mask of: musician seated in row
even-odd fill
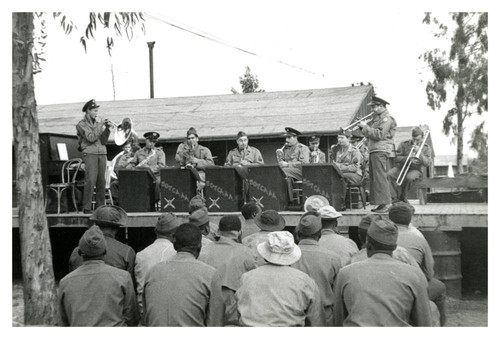
[[[284,135],[286,138],[285,146],[281,149],[276,150],[278,163],[284,172],[287,178],[293,178],[297,180],[302,180],[302,163],[310,163],[310,153],[308,147],[298,141],[298,136],[302,134],[293,128],[287,127],[285,129],[286,133]]]
[[[196,130],[192,126],[187,132],[187,140],[179,145],[176,152],[175,159],[179,164],[182,167],[190,169],[197,180],[197,189],[199,194],[203,194],[203,189],[205,185],[205,174],[204,170],[207,166],[214,165],[213,158],[211,152],[208,148],[198,144],[199,138]]]
[[[360,151],[352,145],[350,140],[352,133],[348,131],[342,131],[338,136],[338,143],[330,148],[330,161],[340,169],[344,176],[347,184],[360,185],[362,178],[362,157]]]
[[[392,203],[400,201],[408,203],[407,194],[415,182],[422,179],[423,175],[423,170],[430,165],[431,159],[431,154],[430,147],[424,143],[422,147],[424,132],[418,127],[412,128],[412,139],[406,140],[399,144],[396,152],[395,167],[388,171],[387,177],[390,184],[390,188]],[[402,170],[407,159],[411,162],[410,167],[400,186],[397,184],[398,178]],[[418,157],[415,157],[420,147],[422,149]]]
[[[320,150],[319,146],[320,144],[320,137],[315,136],[311,136],[308,141],[309,145],[310,155],[310,163],[317,163],[322,164],[326,163],[326,156],[324,152]]]
[[[155,146],[160,134],[156,132],[148,132],[144,134],[146,145],[140,149],[132,156],[123,162],[127,162],[125,169],[144,168],[150,168],[156,179],[155,196],[155,201],[159,200],[160,170],[161,169],[166,167],[166,157],[162,147],[155,147]],[[118,172],[118,180],[111,183],[111,191],[114,198],[119,196],[119,169]]]
[[[241,131],[237,133],[236,141],[239,146],[231,150],[230,150],[226,158],[225,166],[248,166],[263,165],[264,161],[261,152],[256,148],[248,145],[248,137],[246,133]]]

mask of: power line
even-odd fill
[[[168,21],[165,19],[156,17],[148,13],[145,13],[145,16],[149,18],[176,28],[195,35],[197,36],[211,41],[239,51],[257,57],[270,60],[284,65],[289,67],[303,71],[314,75],[318,75],[324,78],[325,76],[324,74],[320,74],[306,69],[283,61],[281,60],[265,56],[259,54],[237,46],[233,44],[215,36],[211,34],[207,33],[195,28],[185,28],[190,26],[183,24],[177,23],[173,23],[174,20],[169,18]],[[200,31],[196,33],[194,30]]]

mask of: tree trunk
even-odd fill
[[[463,114],[461,106],[457,111],[457,174],[462,174],[463,172],[463,133],[464,135],[463,126]]]
[[[19,13],[13,12],[12,17],[12,109],[14,148],[16,163],[16,188],[18,197],[19,225],[22,263],[24,302],[24,317],[26,325],[55,325],[57,321],[57,296],[52,261],[51,247],[47,222],[44,207],[44,193],[41,176],[41,166],[39,142],[39,130],[34,89],[32,49],[33,45],[33,13]]]

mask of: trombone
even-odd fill
[[[413,160],[411,159],[419,158],[421,152],[425,144],[425,142],[430,132],[428,129],[425,133],[421,143],[417,151],[413,157],[412,155],[416,149],[417,145],[415,143],[412,147],[397,179],[396,184],[399,186],[401,186],[411,166]]]
[[[360,122],[365,121],[363,122],[368,122],[372,120],[373,120],[372,115],[376,113],[374,112],[372,112],[367,115],[354,122],[349,125],[345,127],[341,127],[340,130],[343,131],[351,130],[352,131],[353,131],[360,127],[358,126]]]

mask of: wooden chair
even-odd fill
[[[61,200],[62,194],[69,188],[72,192],[72,196],[74,207],[76,212],[78,212],[78,208],[76,202],[75,192],[77,183],[76,180],[78,172],[82,164],[82,159],[76,158],[77,159],[72,159],[65,162],[61,170],[61,182],[47,185],[45,201],[45,208],[47,207],[48,197],[49,191],[53,191],[56,193],[58,206],[57,209],[57,214],[60,214]]]

